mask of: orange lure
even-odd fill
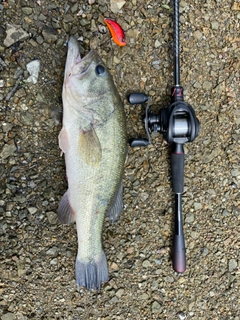
[[[125,46],[126,44],[126,40],[124,32],[121,26],[116,22],[114,20],[105,18],[104,21],[108,27],[110,32],[112,36],[113,41],[118,45],[121,46]]]

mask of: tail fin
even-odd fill
[[[86,288],[87,289],[95,289],[99,290],[101,287],[102,282],[107,282],[108,280],[108,269],[106,257],[104,252],[102,252],[101,258],[97,258],[89,261],[83,261],[77,257],[76,259],[75,268],[76,282],[77,286],[82,286]]]

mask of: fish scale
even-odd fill
[[[102,243],[102,233],[104,218],[107,214],[112,221],[117,220],[123,207],[122,198],[122,179],[126,154],[126,128],[124,108],[112,78],[106,67],[96,52],[91,50],[82,60],[80,56],[77,42],[72,36],[69,41],[63,88],[63,126],[59,136],[59,145],[65,157],[66,169],[68,181],[68,189],[59,203],[58,214],[60,222],[65,223],[76,221],[78,240],[78,250],[75,267],[76,282],[78,286],[83,286],[89,289],[100,289],[102,282],[108,281],[108,273],[107,262]]]

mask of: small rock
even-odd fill
[[[57,224],[58,220],[57,215],[55,212],[51,211],[47,212],[46,211],[47,218],[49,223],[53,225]]]
[[[188,223],[192,223],[194,220],[194,214],[193,213],[190,213],[186,214],[185,222]]]
[[[167,276],[166,279],[167,282],[172,283],[174,282],[174,278],[171,276]]]
[[[37,208],[33,207],[29,207],[31,208],[28,208],[29,213],[31,214],[35,214],[37,212]]]
[[[240,11],[240,2],[234,2],[231,8],[232,11]]]
[[[14,314],[9,312],[1,316],[1,320],[12,320],[16,319]]]
[[[157,265],[161,265],[162,263],[162,259],[156,259],[154,260]]]
[[[50,263],[52,265],[57,265],[58,264],[58,260],[59,259],[55,258],[51,260]]]
[[[36,40],[38,44],[42,44],[44,41],[43,37],[40,35],[36,37]]]
[[[238,264],[236,260],[234,259],[230,259],[229,262],[228,267],[230,272],[231,272],[235,269],[237,268]]]
[[[113,60],[115,64],[119,64],[120,62],[120,60],[115,56],[114,55]]]
[[[202,251],[202,255],[205,256],[207,256],[209,251],[208,250],[205,246]]]
[[[48,250],[47,250],[46,254],[49,255],[53,256],[57,256],[58,250],[58,248],[54,246],[55,247],[53,247]]]
[[[21,114],[21,122],[26,125],[31,125],[33,123],[34,117],[32,113],[28,112],[25,112]]]
[[[45,26],[42,32],[42,34],[46,42],[50,44],[54,43],[58,39],[58,35],[56,30],[50,27]]]
[[[197,202],[194,202],[194,206],[195,210],[199,210],[202,209],[202,204]]]
[[[185,313],[184,312],[180,312],[176,315],[178,316],[180,320],[184,320],[188,318],[187,317]]]
[[[203,89],[208,90],[212,89],[213,83],[210,81],[205,81],[203,84]]]
[[[22,10],[24,14],[29,15],[32,13],[32,8],[28,7],[22,7]]]
[[[199,233],[195,231],[192,231],[191,234],[190,234],[193,239],[197,239],[199,237]]]
[[[144,202],[148,199],[149,195],[147,193],[143,192],[140,194],[141,201]]]
[[[201,39],[202,37],[202,33],[200,31],[196,31],[195,33],[194,31],[194,35],[197,39]]]
[[[6,37],[4,40],[4,44],[6,47],[10,47],[13,44],[18,41],[22,41],[28,38],[29,36],[29,34],[23,30],[20,26],[9,24],[7,24],[6,33]]]
[[[124,291],[123,289],[119,289],[116,293],[116,296],[119,298],[123,295]]]
[[[28,71],[30,75],[26,81],[31,83],[36,84],[38,79],[40,67],[40,61],[38,60],[34,60],[32,61],[26,65]]]
[[[217,30],[218,30],[219,26],[219,23],[216,21],[214,21],[211,23],[212,29]]]
[[[5,144],[0,154],[0,156],[2,159],[6,159],[10,156],[13,155],[16,150],[16,146],[14,144],[8,145],[9,144]]]
[[[26,274],[27,270],[29,269],[28,266],[26,266],[24,262],[20,261],[18,261],[17,264],[18,277],[20,277]]]
[[[2,129],[3,127],[3,132],[8,132],[12,129],[13,125],[12,123],[4,123]]]
[[[162,45],[161,44],[159,40],[156,40],[154,44],[155,49],[156,48],[158,48]]]
[[[127,2],[123,0],[110,0],[110,7],[112,12],[114,13],[118,13],[124,5]]]
[[[231,175],[234,177],[240,176],[240,169],[235,169],[231,170]]]
[[[147,293],[143,293],[139,298],[141,300],[147,300],[149,297]]]
[[[143,267],[146,268],[150,267],[151,265],[150,261],[146,260],[144,260],[142,264]]]
[[[221,153],[221,148],[219,147],[217,147],[213,149],[211,153],[206,155],[205,158],[205,163],[211,162],[211,161]]]
[[[152,311],[152,313],[158,313],[162,311],[161,305],[156,301],[154,301],[152,305],[152,309],[151,307]]]
[[[225,208],[222,213],[222,214],[224,217],[229,216],[229,213]]]

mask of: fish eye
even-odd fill
[[[102,65],[97,65],[95,69],[96,74],[99,76],[103,76],[106,72],[106,70],[104,66]]]

